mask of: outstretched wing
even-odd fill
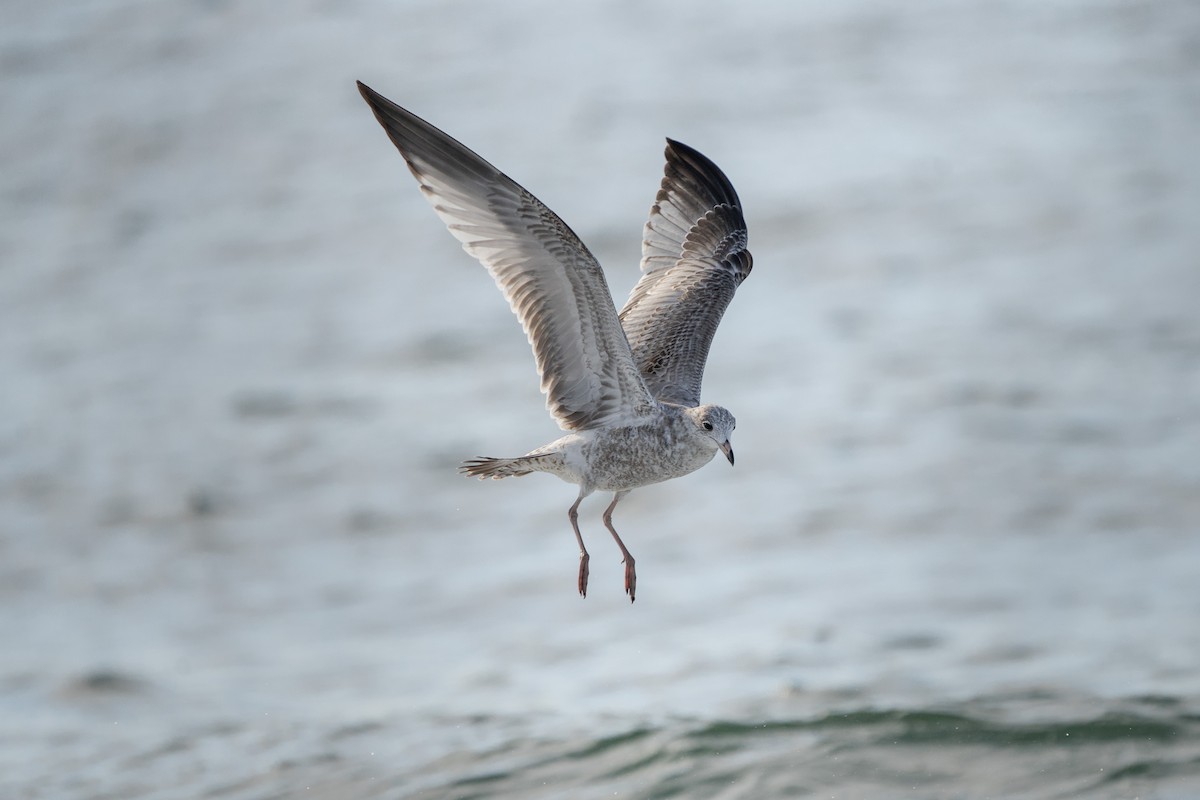
[[[667,139],[665,174],[643,232],[642,276],[619,315],[641,374],[657,400],[691,406],[698,406],[705,363],[715,331],[738,286],[751,272],[752,259],[747,247],[747,229],[737,194],[728,179],[713,162],[689,146]]]
[[[534,196],[456,140],[359,82],[359,89],[420,184],[420,188],[453,235],[490,271],[521,323],[532,345],[549,411],[564,430],[575,431],[604,426],[611,421],[647,414],[655,403],[636,366],[601,268],[594,257],[561,219]]]

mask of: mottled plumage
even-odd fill
[[[664,178],[644,229],[641,279],[634,288],[620,316],[641,374],[657,400],[697,406],[708,351],[717,327],[738,286],[751,272],[752,259],[747,247],[747,229],[734,187],[714,164],[692,148],[668,139]]]
[[[708,463],[719,449],[733,463],[730,436],[737,423],[725,408],[698,403],[704,365],[715,330],[736,289],[752,269],[745,224],[735,190],[717,166],[690,147],[668,139],[666,172],[644,231],[642,277],[619,316],[598,262],[565,223],[538,199],[454,139],[359,82],[360,91],[420,184],[421,190],[452,233],[492,274],[520,321],[532,345],[549,411],[568,435],[519,457],[470,459],[460,468],[466,475],[496,479],[546,471],[581,487],[568,513],[580,550],[578,590],[586,596],[589,558],[577,523],[579,502],[597,489],[615,494],[602,519],[625,558],[625,590],[633,601],[636,589],[635,562],[612,525],[611,514],[618,501],[631,489],[685,475]]]

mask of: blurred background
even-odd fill
[[[676,3],[291,2],[83,0],[70,3],[6,3],[0,50],[0,793],[7,797],[187,798],[342,797],[1196,797],[1200,784],[1200,10],[1192,0]],[[737,415],[736,469],[719,460],[688,478],[638,491],[622,502],[615,521],[639,563],[638,603],[623,597],[619,557],[600,521],[606,495],[585,501],[580,522],[593,557],[590,597],[575,594],[576,548],[565,516],[576,489],[546,476],[478,484],[454,473],[464,457],[519,454],[556,437],[523,334],[489,277],[442,227],[355,89],[357,78],[459,138],[554,208],[602,260],[619,306],[637,278],[641,228],[661,176],[664,136],[687,142],[718,162],[742,195],[756,267],[727,314],[710,356],[704,395]]]

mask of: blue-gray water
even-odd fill
[[[1200,5],[1181,2],[825,3],[552,4],[139,2],[9,3],[0,49],[0,798],[884,797],[1189,798],[1200,796],[1200,127]],[[454,474],[463,457],[519,453],[554,437],[524,338],[493,284],[441,227],[353,87],[359,78],[461,138],[553,206],[598,254],[620,301],[635,281],[641,226],[661,173],[663,136],[682,139],[718,161],[745,202],[756,268],[727,315],[711,355],[704,396],[737,414],[737,468],[722,463],[623,500],[615,521],[639,563],[638,603],[630,607],[600,514],[608,498],[587,501],[580,520],[593,557],[590,597],[574,594],[576,552],[565,513],[575,489],[545,476],[479,484]]]

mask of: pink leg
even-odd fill
[[[580,551],[580,563],[578,577],[578,590],[581,596],[586,597],[589,572],[588,566],[590,557],[585,548],[577,522],[579,505],[584,497],[582,492],[573,505],[569,509],[568,514]]]
[[[603,514],[603,518],[605,525],[611,534],[622,553],[625,566],[625,591],[629,595],[631,603],[635,601],[636,581],[635,560],[622,541],[612,524],[612,514],[619,500],[627,494],[628,490],[615,493],[612,501]]]

